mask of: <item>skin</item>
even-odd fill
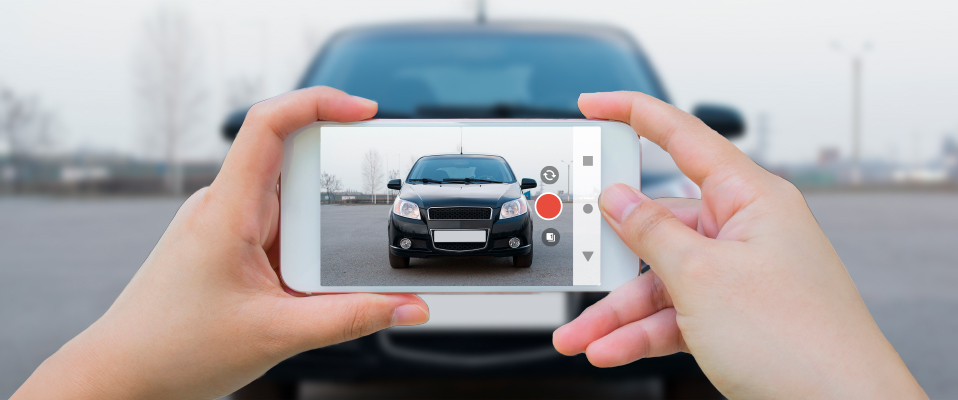
[[[602,214],[621,239],[653,269],[617,289],[554,333],[555,349],[566,355],[585,353],[592,365],[611,368],[641,359],[689,351],[714,385],[728,398],[928,398],[875,323],[838,256],[814,218],[799,191],[788,182],[762,169],[724,138],[693,116],[640,92],[582,94],[578,105],[586,117],[628,122],[635,131],[668,151],[682,172],[702,188],[702,199],[650,199],[639,191],[620,183],[604,190],[599,202]]]
[[[255,379],[277,363],[300,352],[351,340],[391,326],[420,324],[428,321],[428,306],[415,295],[344,294],[302,297],[285,288],[278,277],[279,194],[277,185],[283,158],[283,139],[294,130],[318,120],[355,121],[373,117],[378,104],[324,86],[295,91],[254,105],[213,184],[191,196],[182,206],[152,252],[110,309],[96,322],[41,364],[14,395],[13,399],[44,398],[111,399],[146,398],[215,398],[227,395]]]

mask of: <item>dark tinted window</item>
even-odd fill
[[[515,182],[511,169],[501,158],[458,156],[441,156],[425,157],[419,160],[412,168],[406,182],[419,183],[413,180],[427,179],[436,181],[474,179],[511,183]]]
[[[585,92],[623,90],[642,91],[661,98],[656,84],[646,65],[632,48],[620,41],[582,35],[499,33],[453,33],[376,35],[342,39],[333,43],[314,70],[308,73],[305,86],[327,85],[380,102],[380,117],[452,118],[513,117],[580,117],[576,103],[579,94]]]

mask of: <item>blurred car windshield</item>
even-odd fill
[[[327,85],[379,102],[379,118],[582,118],[576,104],[579,94],[585,92],[624,90],[641,91],[660,98],[657,82],[637,51],[628,42],[584,34],[505,32],[477,32],[425,33],[419,32],[348,36],[333,41],[304,79],[303,86]]]
[[[482,157],[452,156],[441,156],[425,157],[419,160],[412,168],[407,178],[407,182],[414,183],[424,183],[450,181],[460,181],[468,183],[468,181],[504,183],[515,183],[510,167],[501,158],[493,157]]]

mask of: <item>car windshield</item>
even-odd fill
[[[624,90],[641,91],[660,98],[657,82],[641,57],[627,42],[592,35],[565,33],[527,33],[486,31],[480,32],[403,33],[353,35],[334,41],[304,79],[303,86],[327,85],[379,102],[379,118],[582,118],[576,104],[579,94],[585,92]]]
[[[407,183],[420,184],[427,184],[448,182],[455,183],[514,183],[515,179],[509,166],[502,158],[494,157],[455,156],[435,156],[421,158],[412,168],[407,178]]]

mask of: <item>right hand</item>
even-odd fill
[[[566,356],[585,352],[590,362],[599,367],[619,366],[643,358],[690,351],[711,382],[727,397],[781,398],[785,397],[900,398],[927,397],[875,323],[838,256],[823,233],[798,190],[792,184],[762,169],[732,144],[696,118],[641,92],[582,94],[578,105],[586,117],[629,122],[635,131],[668,151],[682,172],[702,188],[702,199],[650,199],[638,190],[619,183],[604,190],[599,207],[607,222],[634,252],[651,265],[653,269],[619,288],[554,333],[555,348]]]

